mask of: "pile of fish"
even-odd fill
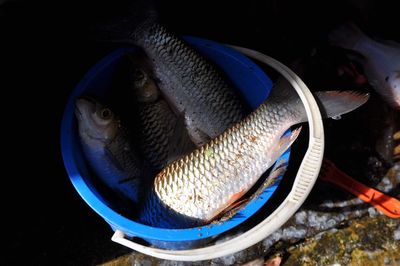
[[[131,202],[133,208],[138,208],[136,220],[148,225],[167,228],[184,228],[210,223],[226,211],[253,187],[262,174],[268,170],[282,153],[295,141],[300,132],[301,127],[294,128],[289,135],[282,136],[292,126],[306,121],[305,109],[300,99],[285,79],[277,80],[268,99],[248,115],[246,107],[219,69],[197,53],[196,50],[155,22],[144,22],[129,34],[131,43],[141,48],[144,54],[130,54],[129,85],[126,89],[132,97],[132,114],[137,122],[134,127],[128,127],[128,121],[124,121],[121,116],[90,95],[84,95],[76,100],[76,114],[82,148],[88,163],[98,179],[122,198]],[[368,94],[349,91],[326,91],[315,93],[325,117],[334,117],[352,111],[367,101]]]

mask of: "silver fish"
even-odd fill
[[[78,123],[80,141],[82,145],[84,155],[89,165],[104,184],[124,198],[137,203],[139,201],[141,193],[141,179],[144,174],[143,167],[143,163],[131,148],[131,144],[128,135],[127,129],[122,126],[118,118],[111,110],[93,99],[81,97],[77,99],[75,112]]]
[[[155,178],[153,191],[147,199],[145,206],[141,213],[141,222],[163,227],[190,226],[208,223],[221,213],[230,205],[243,196],[254,184],[259,178],[296,139],[300,132],[300,128],[293,130],[290,135],[283,136],[284,132],[293,125],[306,121],[306,113],[301,101],[287,81],[281,80],[274,87],[269,98],[258,108],[248,116],[205,145],[179,160],[167,166]],[[315,93],[322,104],[326,115],[330,117],[346,113],[358,107],[367,101],[368,95],[351,92],[341,92],[334,91]]]
[[[363,67],[368,80],[374,89],[393,107],[400,110],[400,44],[391,41],[383,42],[374,40],[365,34],[354,24],[346,24],[331,32],[329,37],[332,43],[343,48],[354,50],[363,56],[363,58],[355,58]]]
[[[186,129],[182,120],[177,117],[163,97],[158,87],[150,67],[142,57],[130,55],[132,64],[130,73],[131,85],[131,89],[134,95],[134,100],[138,114],[138,123],[137,127],[140,131],[138,135],[139,143],[140,148],[146,160],[150,162],[155,169],[160,170],[174,160],[193,150],[195,146],[190,139]]]
[[[218,69],[182,40],[170,33],[162,26],[156,23],[142,23],[131,35],[131,41],[142,48],[148,57],[151,59],[155,74],[159,82],[160,89],[167,100],[175,109],[178,116],[183,118],[190,137],[196,145],[201,146],[222,133],[229,127],[243,118],[245,114],[245,109],[234,89],[229,85]]]

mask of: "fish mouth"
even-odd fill
[[[76,99],[75,106],[75,112],[78,117],[81,118],[83,117],[85,113],[90,112],[90,113],[94,113],[96,109],[96,103],[94,99],[90,97],[86,96],[80,96],[80,97]]]

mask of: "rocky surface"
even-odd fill
[[[347,227],[339,229],[332,229],[309,239],[295,246],[289,248],[286,253],[287,259],[282,265],[288,266],[293,265],[392,265],[400,265],[400,243],[399,239],[400,219],[392,219],[382,215],[374,217],[367,217],[351,221]]]
[[[320,211],[312,210],[302,207],[291,220],[280,229],[264,240],[249,248],[231,255],[209,261],[197,262],[181,262],[161,260],[134,252],[102,264],[106,266],[142,265],[146,266],[161,265],[242,265],[249,262],[255,263],[254,265],[262,265],[260,261],[267,261],[278,256],[282,258],[281,265],[287,266],[298,265],[400,265],[400,219],[387,218],[372,207],[353,198],[349,200],[341,202],[341,207],[336,207],[336,212]],[[396,163],[377,186],[382,191],[399,196],[398,190],[400,182],[400,163]],[[330,206],[338,204],[326,200],[324,204]],[[358,211],[348,206],[356,204]]]

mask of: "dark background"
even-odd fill
[[[88,28],[98,24],[105,19],[114,16],[129,5],[129,1],[122,1],[117,4],[112,1],[38,1],[8,1],[0,5],[0,57],[1,65],[0,83],[3,107],[3,154],[6,159],[2,176],[2,216],[6,223],[2,228],[6,236],[4,257],[0,259],[0,264],[9,265],[17,264],[32,265],[93,265],[130,251],[111,241],[112,230],[77,194],[65,172],[61,156],[59,138],[62,113],[69,94],[89,68],[116,46],[89,40]],[[392,2],[384,1],[253,1],[186,1],[182,3],[175,1],[156,1],[160,18],[167,27],[179,35],[187,34],[218,41],[251,47],[272,56],[285,63],[309,52],[312,47],[326,41],[326,33],[335,26],[348,19],[354,19],[368,33],[380,38],[399,40],[399,27],[398,12]]]

